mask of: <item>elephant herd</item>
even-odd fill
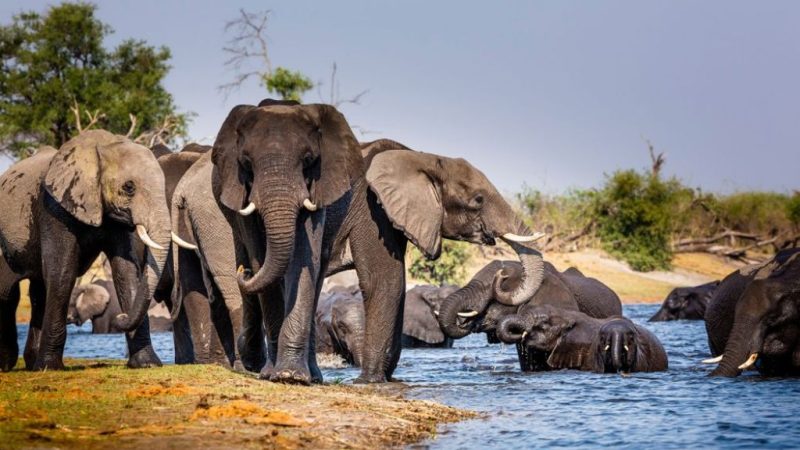
[[[87,130],[56,149],[46,146],[0,175],[0,370],[14,369],[19,355],[15,318],[23,279],[30,281],[31,321],[22,359],[29,370],[62,369],[67,324],[91,320],[98,331],[120,331],[126,334],[129,368],[161,365],[149,339],[154,317],[147,314],[153,302],[167,310],[174,337],[176,363],[215,362],[274,381],[306,384],[323,381],[315,353],[334,352],[362,370],[356,382],[391,381],[402,347],[451,346],[454,339],[483,332],[490,343],[515,343],[522,371],[572,369],[600,372],[666,371],[667,354],[653,333],[623,317],[620,300],[610,288],[572,268],[561,273],[545,260],[533,243],[543,235],[530,230],[485,175],[465,160],[416,151],[389,139],[359,144],[342,114],[330,105],[309,105],[267,99],[257,105],[234,106],[222,124],[213,146],[190,144],[177,154],[148,148],[103,130]],[[797,252],[785,251],[764,265],[738,271],[719,283],[673,293],[656,319],[705,317],[717,375],[734,375],[752,365],[763,373],[795,373],[800,365]],[[492,261],[462,287],[418,286],[406,292],[405,255],[409,241],[431,260],[440,256],[443,238],[493,246],[500,239],[516,251],[518,261]],[[111,280],[75,287],[76,282],[102,253],[110,264]],[[325,277],[355,269],[358,285],[322,290]]]

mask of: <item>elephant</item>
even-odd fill
[[[498,343],[495,333],[499,322],[503,317],[516,313],[521,306],[510,304],[506,299],[506,293],[520,283],[522,268],[518,262],[494,260],[479,270],[465,286],[454,292],[442,302],[438,318],[445,335],[455,339],[459,339],[473,332],[485,332],[489,343]],[[570,268],[560,273],[552,264],[545,262],[544,267],[544,279],[541,289],[524,304],[529,305],[551,304],[563,308],[579,310],[595,318],[605,318],[622,314],[621,302],[616,293],[598,280],[585,276],[576,268]]]
[[[454,340],[444,334],[437,319],[441,303],[458,288],[454,286],[446,286],[420,285],[414,287],[406,292],[406,301],[404,310],[402,336],[402,348],[451,348]]]
[[[711,372],[712,376],[735,377],[744,370],[755,368],[761,374],[771,376],[800,374],[800,248],[779,251],[775,257],[763,264],[744,268],[731,274],[723,280],[713,297],[706,312],[706,326],[712,353],[719,356],[703,362],[720,364]]]
[[[115,326],[113,319],[122,312],[113,282],[109,280],[102,280],[98,279],[90,283],[78,286],[73,289],[67,313],[67,324],[74,324],[80,327],[86,320],[91,320],[93,334],[107,334],[124,332]],[[152,303],[148,314],[151,332],[164,332],[171,331],[172,327],[169,318],[169,314],[156,314],[154,310],[160,305]]]
[[[63,351],[66,338],[66,320],[71,291],[77,277],[84,273],[102,251],[109,258],[116,290],[123,312],[114,318],[115,325],[125,331],[129,352],[128,366],[134,368],[161,364],[151,345],[147,312],[151,297],[161,278],[167,259],[171,228],[164,190],[164,177],[152,152],[147,148],[102,130],[89,130],[69,140],[60,149],[42,148],[34,155],[13,165],[0,179],[0,205],[14,205],[15,213],[0,215],[0,245],[5,262],[0,267],[0,369],[6,371],[14,368],[19,353],[14,315],[19,299],[18,281],[26,278],[30,280],[32,315],[24,356],[26,367],[31,370],[63,369]]]
[[[498,327],[498,337],[502,342],[515,343],[525,349],[525,359],[520,361],[522,371],[571,369],[601,373],[623,373],[664,371],[668,369],[668,358],[663,346],[654,334],[626,318],[619,316],[597,319],[578,311],[564,309],[551,305],[526,306],[522,307],[520,313],[503,318]]]
[[[464,160],[413,151],[392,141],[380,141],[361,148],[343,116],[331,105],[302,105],[265,99],[258,106],[240,105],[233,108],[220,129],[212,152],[214,193],[233,231],[245,322],[263,319],[270,357],[259,376],[273,381],[308,383],[322,380],[314,355],[313,316],[324,276],[354,267],[365,299],[366,329],[362,371],[356,382],[384,382],[390,380],[399,359],[405,289],[405,250],[409,240],[431,258],[438,258],[443,238],[493,245],[499,237],[512,245],[523,263],[525,275],[516,290],[510,293],[511,301],[520,303],[537,291],[543,276],[543,257],[530,243],[542,236],[532,234],[485,176]],[[256,333],[259,327],[243,325],[243,331]],[[248,336],[244,342],[259,342],[259,336]]]
[[[321,293],[319,304],[316,311],[315,318],[317,331],[316,336],[316,353],[327,353],[340,355],[348,364],[357,367],[361,367],[364,349],[365,314],[360,290],[344,289]]]
[[[213,195],[211,182],[213,166],[209,152],[198,155],[195,163],[186,171],[176,187],[171,197],[172,222],[175,229],[173,251],[178,282],[177,296],[181,298],[182,308],[176,320],[175,331],[176,363],[217,363],[239,369],[258,371],[265,364],[263,335],[260,331],[262,324],[256,321],[259,331],[248,335],[262,335],[261,342],[249,343],[257,355],[243,358],[247,365],[243,365],[239,353],[238,337],[242,334],[243,313],[242,308],[242,298],[237,281],[234,240],[231,229]]]
[[[681,287],[673,289],[668,295],[662,304],[661,308],[647,321],[651,322],[681,320],[703,320],[709,302],[720,282],[719,280],[693,287]]]

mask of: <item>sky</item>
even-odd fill
[[[340,107],[350,123],[369,133],[355,133],[362,142],[387,137],[422,151],[466,159],[484,172],[505,194],[517,191],[524,185],[550,193],[600,186],[606,175],[620,169],[650,167],[646,139],[666,155],[665,173],[706,191],[725,193],[751,189],[790,192],[800,186],[800,2],[683,1],[657,2],[625,1],[527,1],[483,2],[461,1],[242,1],[238,2],[151,0],[97,1],[99,18],[116,30],[107,40],[109,47],[126,38],[144,39],[152,45],[164,45],[172,49],[172,69],[164,83],[181,111],[196,113],[189,135],[197,141],[211,144],[229,109],[239,103],[256,103],[270,94],[254,80],[226,98],[216,87],[233,79],[234,73],[224,67],[225,23],[238,15],[239,7],[249,11],[271,10],[268,33],[272,65],[300,71],[322,84],[323,97],[315,90],[303,97],[307,103],[326,100],[332,63],[336,62],[342,98],[367,90],[360,104]],[[12,15],[24,10],[44,11],[54,1],[4,0],[0,6],[0,22],[8,23]]]

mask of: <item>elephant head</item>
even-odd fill
[[[364,354],[364,338],[366,325],[363,301],[359,296],[353,296],[345,294],[331,294],[337,297],[333,304],[331,311],[331,324],[333,331],[333,345],[336,352],[344,357],[349,364],[360,367],[362,363]]]
[[[311,213],[340,199],[350,190],[353,182],[363,174],[363,163],[357,142],[346,120],[334,107],[327,105],[299,105],[293,102],[272,102],[262,102],[260,107],[241,105],[233,108],[220,129],[212,151],[212,161],[215,167],[214,184],[215,195],[223,206],[244,216],[257,213],[258,225],[263,231],[264,261],[257,273],[249,279],[240,276],[240,285],[244,293],[253,293],[261,291],[284,274],[294,249],[296,221],[303,208]]]
[[[108,290],[104,287],[95,283],[80,286],[73,290],[72,296],[68,308],[67,323],[80,326],[85,322],[103,314],[107,308],[109,304],[111,296]]]
[[[595,354],[597,362],[595,366],[598,372],[611,373],[629,373],[635,371],[639,364],[639,360],[642,347],[642,340],[636,327],[630,320],[623,318],[614,318],[603,324],[599,330],[598,343]]]
[[[404,310],[403,327],[403,333],[428,344],[440,344],[447,340],[441,329],[437,317],[440,313],[441,304],[448,296],[458,289],[454,286],[445,286],[441,287],[431,286],[416,286],[407,292]]]
[[[446,157],[414,151],[398,149],[371,153],[367,163],[366,179],[390,220],[416,246],[430,259],[436,259],[440,255],[442,238],[446,238],[481,244],[495,245],[497,237],[509,244],[517,253],[522,264],[523,275],[517,285],[500,290],[497,300],[509,305],[518,305],[526,301],[538,290],[544,276],[544,263],[541,254],[532,247],[532,242],[543,236],[539,233],[533,234],[517,216],[513,209],[482,172],[463,159]]]
[[[781,252],[771,261],[758,269],[740,297],[736,305],[734,319],[723,354],[712,362],[719,362],[719,366],[710,374],[714,376],[736,376],[742,371],[756,366],[761,373],[774,374],[797,374],[800,370],[800,297],[800,248]]]
[[[136,328],[146,316],[151,296],[155,290],[163,272],[167,257],[167,248],[170,244],[170,217],[167,209],[164,177],[154,155],[150,150],[127,139],[101,130],[91,130],[81,134],[64,144],[51,161],[43,183],[46,190],[62,209],[81,223],[98,228],[109,220],[135,234],[148,249],[144,253],[144,273],[136,290],[135,302],[122,305],[123,313],[115,318],[115,325],[122,330],[130,331]]]
[[[661,307],[649,320],[650,322],[676,320],[702,320],[709,302],[720,282],[715,281],[696,287],[682,287],[673,289],[664,301]]]

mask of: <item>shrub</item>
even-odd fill
[[[800,227],[800,191],[795,191],[792,197],[788,200],[786,208],[789,219],[795,227]]]
[[[439,285],[446,284],[461,285],[465,280],[465,267],[471,256],[470,244],[458,241],[443,240],[441,256],[436,260],[428,260],[417,248],[412,246],[408,256],[409,260],[408,270],[411,277],[430,283]]]

